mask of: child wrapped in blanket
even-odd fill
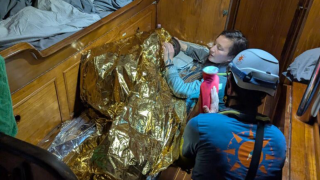
[[[179,40],[178,39],[182,51],[196,61],[203,68],[207,66],[215,66],[219,68],[218,74],[219,78],[219,91],[218,95],[219,99],[219,109],[225,108],[223,103],[224,91],[226,83],[226,69],[230,61],[239,53],[247,48],[248,44],[247,40],[240,31],[234,30],[224,30],[217,38],[213,46],[209,50],[205,48],[197,48]],[[173,93],[176,97],[183,98],[187,98],[187,113],[190,113],[191,110],[195,105],[200,93],[200,86],[202,81],[202,77],[191,82],[186,82],[179,76],[179,72],[177,68],[173,63],[174,49],[172,44],[168,43],[163,43],[164,55],[164,61],[166,69],[165,76],[167,82]],[[206,112],[210,111],[210,107],[206,107]]]

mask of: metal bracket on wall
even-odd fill
[[[308,9],[306,8],[305,7],[300,5],[299,7],[298,5],[298,9],[301,10]]]
[[[229,10],[228,12],[228,10],[223,10],[222,15],[223,13],[223,17],[227,15],[228,15]]]

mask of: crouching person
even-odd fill
[[[201,114],[191,119],[186,126],[181,147],[181,154],[178,162],[185,165],[189,162],[194,162],[192,173],[192,180],[223,179],[280,179],[283,165],[285,160],[286,146],[285,137],[279,129],[270,123],[270,118],[257,113],[258,106],[262,104],[262,99],[268,94],[273,96],[275,92],[278,82],[279,64],[276,58],[270,54],[262,50],[256,49],[248,49],[239,53],[228,66],[229,73],[225,90],[225,101],[226,109],[218,113],[211,113]]]

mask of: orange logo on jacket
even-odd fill
[[[232,132],[233,136],[228,145],[226,150],[222,150],[226,155],[229,166],[229,170],[236,173],[244,179],[246,173],[240,168],[245,169],[249,168],[250,164],[251,164],[252,156],[254,148],[256,134],[250,129],[249,131],[245,131],[237,133]],[[272,165],[276,162],[278,158],[276,156],[270,143],[269,144],[270,139],[264,139],[259,163],[258,170],[265,174],[268,174],[268,171],[272,171]]]

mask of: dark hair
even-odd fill
[[[235,57],[237,54],[244,50],[248,48],[248,41],[239,30],[224,30],[219,36],[223,35],[224,36],[229,39],[233,41],[233,46],[231,47],[229,52],[228,55],[231,56]]]
[[[266,94],[265,92],[244,89],[238,86],[236,83],[232,74],[229,75],[231,76],[229,79],[232,85],[232,87],[234,91],[237,95],[236,99],[237,101],[237,105],[243,110],[253,109],[257,109],[262,103],[263,98],[265,98]]]

